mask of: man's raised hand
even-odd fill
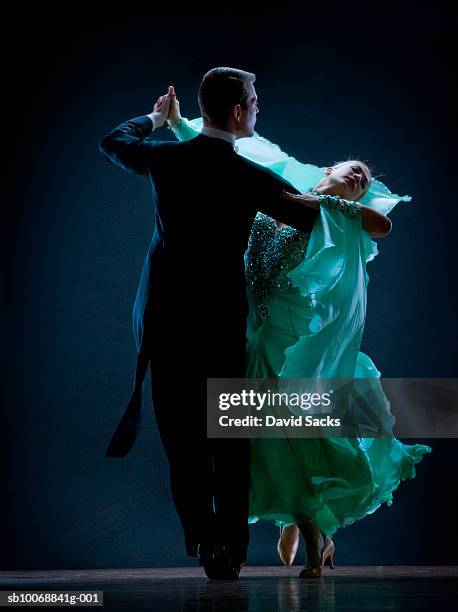
[[[153,122],[154,128],[162,127],[165,123],[167,119],[170,109],[171,100],[169,96],[165,95],[166,96],[160,96],[154,105],[153,112],[149,116]]]

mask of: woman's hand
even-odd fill
[[[280,196],[281,198],[296,202],[299,204],[302,204],[313,209],[319,209],[320,206],[319,201],[319,197],[310,193],[298,194],[293,194],[285,190],[284,189]]]
[[[177,124],[181,120],[181,116],[179,102],[176,97],[176,94],[173,86],[170,86],[167,94],[170,100],[170,106],[169,113],[167,117],[167,121],[169,126],[173,126]]]

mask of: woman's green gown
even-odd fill
[[[423,444],[406,445],[389,433],[393,421],[388,402],[379,383],[380,373],[368,356],[359,351],[365,320],[368,277],[365,264],[377,255],[377,246],[362,228],[360,218],[350,219],[337,212],[322,208],[310,236],[291,227],[278,228],[274,220],[261,213],[255,217],[245,257],[249,308],[247,339],[247,378],[341,378],[372,379],[378,400],[368,418],[384,424],[387,436],[372,438],[252,438],[251,446],[250,523],[263,519],[273,519],[280,525],[314,520],[327,535],[372,513],[384,503],[391,505],[394,491],[403,480],[416,477],[415,466],[431,448]],[[279,174],[302,192],[314,187],[324,175],[324,168],[301,163],[280,150],[277,146],[256,134],[237,141],[239,153]],[[383,183],[373,179],[370,188],[360,202],[387,214],[400,201],[410,201],[411,197],[394,195]],[[200,132],[201,119],[190,121],[183,119],[173,131],[180,140],[192,139]]]

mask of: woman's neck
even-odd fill
[[[321,185],[318,183],[314,188],[313,186],[313,190],[318,192],[321,193],[329,195],[338,195],[334,193],[333,194],[333,190],[331,186],[325,185]]]

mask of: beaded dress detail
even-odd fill
[[[279,228],[273,218],[259,212],[254,220],[249,240],[246,261],[246,274],[248,289],[252,294],[257,316],[262,320],[269,318],[269,300],[278,293],[293,289],[293,285],[287,274],[298,265],[304,258],[311,235],[288,226]]]

